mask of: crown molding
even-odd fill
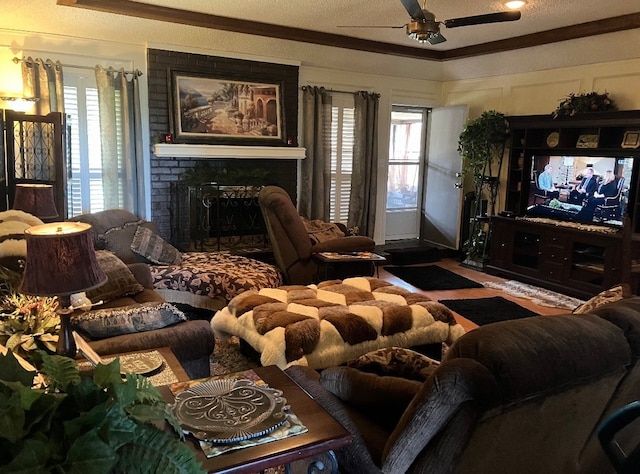
[[[640,28],[640,13],[636,13],[603,19],[476,45],[448,50],[435,50],[374,41],[304,29],[238,19],[143,3],[131,0],[57,0],[58,5],[80,8],[114,14],[206,28],[321,45],[417,59],[437,61],[447,61],[526,48],[597,35]]]

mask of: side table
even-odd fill
[[[319,252],[312,255],[313,258],[319,262],[318,279],[320,281],[330,279],[330,272],[337,272],[342,275],[353,276],[359,272],[348,272],[344,270],[350,266],[355,266],[359,263],[363,263],[370,266],[370,275],[379,276],[378,271],[379,266],[386,262],[386,258],[378,254],[371,252]]]
[[[189,381],[189,377],[169,347],[160,347],[160,348],[103,356],[102,359],[106,362],[111,362],[114,358],[119,357],[123,358],[130,357],[136,357],[141,355],[157,353],[163,360],[162,366],[147,376],[154,386],[166,385],[172,383]],[[92,371],[94,367],[90,361],[83,358],[77,361],[81,373],[87,373]]]
[[[337,465],[333,451],[350,443],[351,435],[333,417],[286,374],[276,366],[269,366],[252,369],[269,387],[281,390],[291,409],[306,427],[308,432],[287,438],[228,452],[208,459],[195,439],[188,436],[187,441],[195,451],[197,459],[208,472],[219,472],[241,474],[261,472],[267,468],[285,465],[288,473],[291,465],[306,460],[309,467],[308,472],[313,472],[316,460],[320,458],[327,460],[316,464],[332,464],[332,472],[337,472]],[[168,385],[157,388],[168,403],[174,404],[175,398]]]

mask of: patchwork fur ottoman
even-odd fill
[[[449,309],[423,295],[415,293],[376,278],[356,277],[343,280],[334,280],[306,286],[286,286],[247,291],[233,298],[228,305],[214,315],[211,324],[216,336],[223,340],[231,336],[238,336],[260,354],[260,361],[263,366],[274,365],[284,369],[292,365],[306,365],[316,369],[337,366],[368,352],[386,347],[410,347],[443,342],[451,344],[465,332]]]

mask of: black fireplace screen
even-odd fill
[[[172,239],[180,248],[199,251],[226,250],[240,251],[263,250],[267,247],[266,229],[258,201],[258,195],[262,186],[242,185],[220,185],[216,183],[205,183],[197,186],[174,183],[171,188],[174,202],[172,213]]]

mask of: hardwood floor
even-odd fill
[[[433,300],[477,298],[501,296],[542,315],[548,315],[565,314],[571,312],[566,309],[541,306],[528,299],[513,296],[496,289],[488,288],[479,288],[463,289],[440,291],[426,291],[418,289],[386,271],[383,267],[379,267],[379,278],[393,284],[415,292],[424,294]],[[440,266],[465,277],[480,283],[489,281],[500,282],[506,281],[505,279],[487,274],[473,269],[462,266],[457,260],[449,259],[443,259],[435,263]],[[466,331],[476,328],[476,324],[454,312],[456,318]]]

